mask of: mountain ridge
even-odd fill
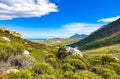
[[[75,34],[70,37],[68,38],[70,39],[81,38],[83,38],[87,36],[86,34]]]
[[[119,38],[120,34],[119,36],[120,28],[120,18],[118,19],[117,20],[112,22],[108,24],[103,26],[97,30],[90,34],[90,35],[83,39],[78,42],[71,44],[70,46],[76,47],[80,47],[78,48],[82,50],[89,49],[96,47],[102,47],[103,45],[100,45],[104,42],[104,44],[104,46],[109,45],[111,45],[119,42],[120,41]],[[100,41],[99,40],[103,39],[106,38],[107,40],[108,41],[104,41],[106,40],[103,41],[102,42]],[[116,37],[111,38],[112,35]],[[96,42],[98,43],[95,42],[97,39],[99,42]],[[110,38],[108,39],[106,37]],[[106,44],[105,42],[106,42],[108,42]]]

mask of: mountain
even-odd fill
[[[81,38],[83,38],[87,36],[86,34],[80,34],[82,35],[76,34],[75,34],[68,39],[70,39]]]
[[[120,19],[119,19],[115,21],[103,26],[94,32],[90,34],[90,35],[83,39],[78,42],[75,43],[70,45],[71,46],[75,47],[79,47],[79,49],[84,50],[88,49],[92,49],[100,47],[107,46],[120,43]]]

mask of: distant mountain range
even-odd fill
[[[68,39],[70,39],[81,38],[83,38],[87,36],[86,34],[75,34]]]
[[[78,42],[77,42],[73,44],[70,45],[74,47],[79,47],[79,49],[83,50],[96,48],[100,47],[107,46],[120,43],[120,19],[119,19],[115,21],[103,26],[94,32],[90,34],[90,35],[83,39]]]

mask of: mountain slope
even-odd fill
[[[10,43],[9,45],[22,45],[23,47],[25,47],[25,48],[29,48],[30,46],[31,48],[41,48],[45,46],[43,44],[38,44],[38,43],[36,43],[23,39],[22,35],[16,32],[7,29],[3,27],[0,27],[0,44],[6,44],[7,45],[8,42],[5,39],[9,39]],[[4,39],[4,38],[6,38]]]
[[[11,31],[3,27],[0,27],[0,74],[6,73],[10,72],[13,68],[13,70],[26,69],[31,69],[33,66],[35,62],[35,61],[42,60],[43,57],[42,57],[45,54],[47,54],[47,52],[51,52],[50,48],[51,50],[51,48],[43,44],[36,43],[23,39],[21,34],[20,34],[16,32]],[[40,57],[39,56],[41,56],[41,60]]]
[[[79,47],[79,49],[83,50],[96,48],[110,45],[120,43],[120,19],[119,19],[115,21],[111,23],[110,23],[107,25],[105,25],[100,28],[88,36],[84,39],[76,43],[70,45],[75,47],[77,47],[75,46]]]
[[[120,65],[119,61],[120,57],[120,53],[118,58],[118,53],[115,54],[117,55],[107,55],[109,54],[103,55],[104,54],[94,55],[94,54],[87,56],[89,55],[85,55],[82,57],[81,55],[77,54],[75,54],[67,53],[67,51],[64,46],[59,46],[59,48],[55,46],[51,46],[51,44],[49,44],[49,46],[42,44],[35,43],[24,39],[18,34],[16,37],[16,32],[12,32],[9,30],[5,29],[4,31],[0,29],[0,79],[86,79],[107,79],[105,78],[112,79],[120,79],[120,72],[119,74],[120,68],[119,69]],[[78,52],[77,50],[71,51],[72,52]],[[112,35],[112,37],[115,37],[117,35]],[[117,47],[120,47],[120,45],[117,45]],[[53,40],[57,40],[59,39],[55,39]],[[117,59],[113,58],[116,57]],[[89,52],[91,51],[86,51]]]
[[[83,38],[87,36],[86,34],[80,34],[82,35],[76,34],[75,34],[68,39],[70,39],[81,38]]]

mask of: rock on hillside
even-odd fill
[[[8,43],[10,43],[10,39],[8,37],[4,37],[3,35],[2,39],[6,41]]]
[[[0,61],[0,65],[1,63],[0,68],[0,74],[1,74],[5,73],[3,74],[8,73],[11,71],[14,71],[14,69],[16,73],[16,70],[21,69],[32,69],[34,65],[34,63],[35,63],[33,58],[29,55],[24,54],[26,52],[22,52],[24,53],[22,54],[17,55],[11,54],[8,58],[6,62],[4,61]]]
[[[57,55],[58,58],[60,59],[65,57],[69,54],[73,54],[71,55],[77,54],[81,56],[83,56],[81,51],[76,48],[68,47],[70,46],[67,46],[59,48]]]
[[[66,49],[66,53],[76,54],[80,54],[78,55],[83,56],[81,51],[76,48],[70,47],[71,46],[66,46],[65,49]]]
[[[2,32],[6,32],[16,37],[23,38],[23,37],[20,33],[13,31],[7,29],[3,27],[0,27],[0,31]]]

